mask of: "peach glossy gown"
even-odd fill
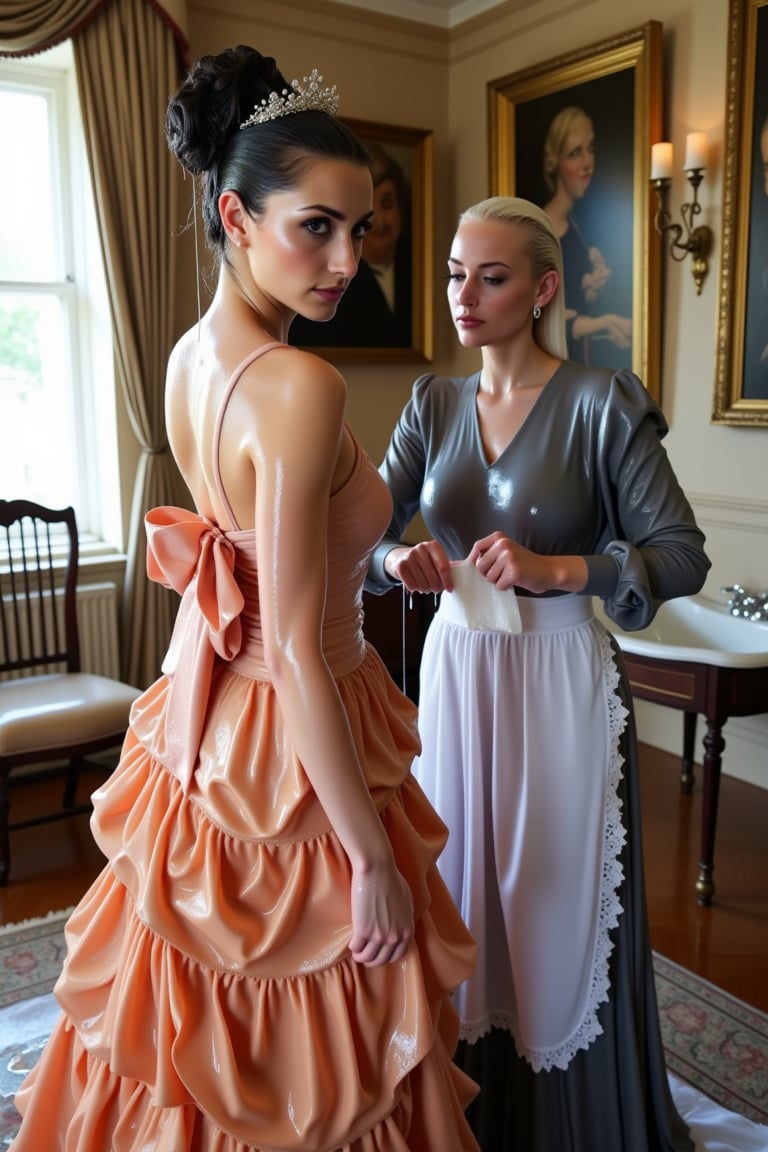
[[[55,991],[63,1012],[39,1061],[16,1096],[23,1121],[12,1152],[240,1152],[251,1151],[457,1152],[477,1148],[463,1114],[476,1088],[451,1061],[459,1030],[449,994],[470,974],[476,950],[435,867],[447,832],[409,772],[418,744],[415,707],[399,690],[362,634],[362,585],[369,555],[390,520],[390,497],[374,466],[358,444],[354,472],[330,500],[328,586],[323,640],[370,789],[415,898],[416,936],[402,962],[368,969],[350,958],[349,863],[293,751],[263,660],[254,533],[221,528],[183,509],[158,508],[147,516],[150,574],[183,594],[164,674],[137,701],[118,768],[94,797],[93,832],[109,863],[68,921],[66,961]],[[250,356],[231,379],[223,408]]]

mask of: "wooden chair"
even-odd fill
[[[0,500],[0,769],[0,886],[7,884],[10,868],[10,831],[90,810],[90,804],[76,803],[75,794],[84,758],[121,745],[128,724],[130,707],[141,691],[115,679],[81,672],[76,597],[78,570],[78,531],[73,507],[54,510],[26,500]],[[14,823],[10,822],[10,774],[23,766],[25,775],[65,775],[62,809],[39,813]]]

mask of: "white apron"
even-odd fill
[[[610,933],[622,911],[618,893],[624,876],[619,857],[625,837],[617,791],[623,766],[618,743],[628,715],[617,693],[619,676],[606,630],[594,617],[591,598],[571,595],[541,599],[500,594],[485,581],[492,604],[478,607],[476,581],[468,607],[463,576],[455,593],[444,593],[423,650],[419,705],[422,754],[414,763],[414,773],[451,832],[439,866],[468,927],[481,946],[476,971],[456,992],[463,1039],[474,1042],[493,1027],[511,1031],[518,1051],[537,1071],[565,1067],[601,1033],[596,1011],[609,994]],[[496,626],[475,628],[466,625],[483,619],[483,611]]]

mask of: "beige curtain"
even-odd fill
[[[19,56],[38,53],[62,41],[73,38],[97,14],[105,0],[4,0],[0,29],[0,55]]]
[[[65,40],[76,38],[90,22],[112,0],[3,0],[0,18],[0,56],[21,56],[39,53]],[[187,48],[184,30],[186,26],[186,0],[145,0],[158,17],[172,32],[178,43],[180,52],[185,55]]]
[[[171,0],[163,6],[141,0],[4,0],[0,29],[0,55],[24,55],[42,50],[64,39],[72,39],[111,308],[117,373],[142,453],[135,484],[129,538],[122,627],[123,678],[143,688],[157,676],[168,643],[177,605],[175,594],[147,581],[143,515],[152,505],[188,500],[169,452],[165,432],[163,402],[165,367],[171,346],[175,279],[171,245],[178,228],[176,185],[178,169],[165,144],[163,126],[165,108],[182,75],[185,53],[183,0]]]

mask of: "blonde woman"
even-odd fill
[[[423,651],[419,704],[422,749],[413,771],[451,830],[440,868],[479,947],[478,967],[455,996],[461,1019],[461,1063],[482,1086],[469,1114],[485,1152],[692,1152],[693,1143],[670,1097],[660,1033],[644,896],[636,749],[630,694],[619,651],[593,613],[592,596],[602,597],[608,615],[628,629],[646,626],[663,600],[699,591],[709,566],[700,532],[664,449],[665,419],[639,379],[630,372],[586,368],[566,358],[560,245],[548,213],[526,200],[499,197],[482,202],[462,213],[448,259],[448,302],[460,343],[479,352],[480,368],[466,379],[426,375],[417,379],[380,468],[394,499],[394,521],[372,559],[368,588],[381,593],[401,583],[409,591],[441,594]],[[414,545],[402,544],[402,534],[418,509],[432,538]]]

